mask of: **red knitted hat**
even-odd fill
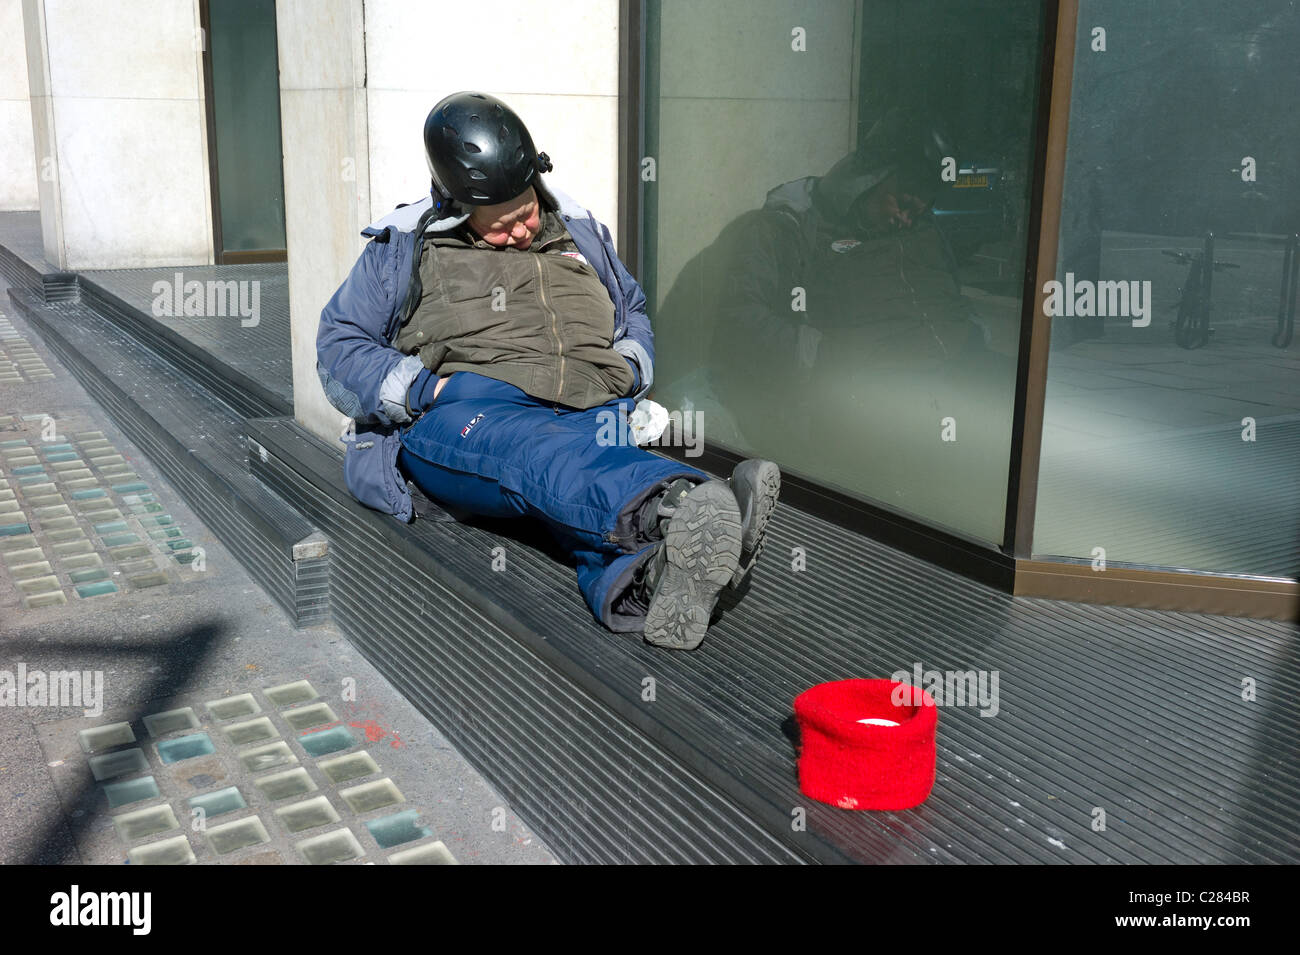
[[[898,810],[915,807],[927,798],[935,781],[937,710],[934,699],[922,689],[887,679],[854,679],[820,684],[799,695],[793,704],[801,732],[802,743],[798,767],[801,791],[807,796],[843,809]]]

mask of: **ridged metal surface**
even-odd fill
[[[935,568],[790,508],[779,509],[752,594],[691,654],[666,654],[604,631],[588,617],[569,570],[537,550],[468,525],[420,523],[404,527],[339,497],[338,456],[288,423],[250,422],[250,433],[269,446],[280,492],[323,521],[350,571],[334,578],[335,615],[378,657],[387,652],[434,672],[483,624],[410,574],[421,564],[444,569],[444,587],[470,606],[492,605],[507,613],[514,632],[572,681],[648,734],[775,839],[813,855],[813,841],[790,831],[791,808],[807,807],[810,836],[862,861],[1028,862],[1300,862],[1292,832],[1300,816],[1300,732],[1291,713],[1300,678],[1295,625],[1015,598]],[[924,669],[998,671],[1000,711],[984,718],[974,708],[944,707],[940,713],[938,780],[929,801],[908,812],[852,813],[810,803],[798,793],[788,722],[794,695],[821,681],[911,671],[918,661]],[[509,645],[476,640],[487,674],[462,703],[495,690],[491,676]],[[402,667],[391,662],[384,669],[414,695],[434,696]],[[646,675],[657,680],[657,703],[642,704],[639,691]],[[508,571],[491,572],[492,547],[505,546]],[[806,570],[791,571],[789,554],[798,546],[807,554]],[[1261,688],[1254,703],[1241,698],[1244,677]],[[489,754],[481,768],[494,781],[502,773]],[[1093,831],[1095,809],[1106,811],[1106,830]],[[384,620],[374,608],[405,603]]]
[[[79,295],[76,274],[62,271],[45,260],[39,212],[0,212],[0,274],[12,285],[28,289],[45,302],[75,301]]]
[[[522,642],[518,624],[504,607],[485,612],[465,601],[459,585],[443,579],[460,569],[433,564],[426,553],[402,550],[403,530],[395,522],[358,507],[335,487],[304,482],[271,448],[276,422],[250,422],[250,436],[268,444],[268,457],[250,456],[253,472],[320,524],[330,538],[333,621],[477,766],[564,861],[577,862],[794,861],[804,856],[752,819],[731,790],[714,785],[686,762],[689,745],[673,746],[648,715],[612,710],[606,688],[579,683],[545,646]],[[321,454],[286,428],[282,433],[302,452]],[[531,601],[532,594],[518,593],[521,602]]]
[[[39,212],[33,211],[0,212],[0,271],[12,285],[28,288],[39,293],[39,277],[42,272],[54,269],[44,261],[44,251]]]
[[[292,562],[294,577],[293,584],[294,604],[293,619],[301,626],[328,619],[330,614],[329,557],[301,559]]]
[[[280,263],[89,271],[80,274],[83,298],[99,313],[123,325],[172,363],[246,415],[293,414],[287,265]],[[239,315],[165,315],[153,303],[163,297],[174,312],[174,292],[155,293],[156,282],[165,290],[191,282],[231,282],[257,283],[259,307],[256,324],[245,326]],[[215,310],[216,302],[208,302],[208,310]]]
[[[146,352],[120,329],[76,303],[43,307],[21,290],[12,289],[10,298],[41,334],[44,341],[123,430],[178,489],[187,503],[301,626],[328,617],[328,595],[322,583],[328,572],[324,558],[305,568],[295,568],[291,546],[311,534],[314,529],[298,514],[256,482],[243,468],[244,440],[241,417]]]
[[[238,320],[193,318],[169,321],[152,317],[146,308],[142,310],[99,284],[82,276],[82,300],[102,317],[108,319],[243,415],[287,414],[292,412],[291,379],[287,397],[279,360],[265,360],[268,348],[265,333],[251,334],[255,329],[241,330]],[[221,328],[231,339],[227,347],[216,353],[205,352],[203,343],[211,338],[198,333],[184,334],[187,322]],[[288,332],[285,328],[283,340],[288,341]],[[106,273],[87,273],[101,277]]]

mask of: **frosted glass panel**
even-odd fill
[[[1042,5],[1028,0],[827,0],[820,2],[662,0],[646,4],[646,142],[653,165],[642,188],[644,234],[641,270],[656,337],[656,399],[696,427],[708,444],[775,459],[785,470],[993,546],[1004,534],[1039,67],[1043,38]]]

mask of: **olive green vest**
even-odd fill
[[[558,214],[546,209],[539,233],[527,251],[490,246],[464,226],[425,240],[420,267],[423,293],[419,304],[393,343],[403,353],[418,353],[425,367],[440,375],[470,371],[515,385],[528,394],[551,403],[586,409],[629,394],[636,378],[625,359],[611,347],[616,309],[596,270],[585,262]]]

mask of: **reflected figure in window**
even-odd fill
[[[943,160],[957,152],[942,131],[902,110],[892,110],[874,125],[861,144],[824,174],[790,181],[770,190],[762,207],[743,214],[724,228],[715,242],[685,267],[657,315],[665,380],[656,399],[702,412],[708,440],[746,451],[758,449],[797,470],[802,462],[834,483],[905,489],[917,464],[907,456],[909,430],[938,423],[938,412],[957,407],[953,391],[974,374],[986,377],[992,364],[1013,384],[1006,362],[989,362],[989,325],[962,295],[956,260],[931,208],[943,187]],[[893,461],[864,460],[864,447],[888,448]]]

